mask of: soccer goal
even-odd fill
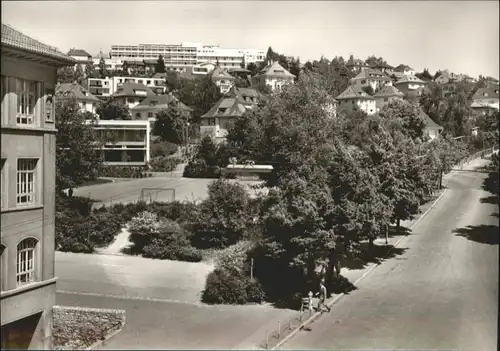
[[[147,203],[158,202],[170,202],[175,201],[175,189],[171,188],[142,188],[139,200]]]

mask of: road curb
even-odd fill
[[[294,336],[302,329],[307,325],[315,321],[315,320],[323,313],[319,312],[314,313],[314,314],[292,331],[284,338],[273,347],[272,346],[271,350],[275,350],[284,344]],[[414,228],[420,221],[423,218],[427,215],[430,211],[442,198],[448,189],[444,189],[444,190],[441,194],[423,214],[410,226],[410,230]],[[384,261],[382,261],[373,265],[360,277],[353,282],[353,286],[358,283],[368,275]],[[345,296],[345,293],[341,293],[326,305],[329,307],[331,307],[343,297]],[[407,237],[407,234],[398,240],[394,245],[396,248],[401,242],[401,241]]]

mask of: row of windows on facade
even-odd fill
[[[28,283],[34,282],[38,279],[35,265],[36,261],[36,253],[37,245],[39,244],[37,240],[33,238],[26,238],[20,242],[17,246],[16,273],[16,283],[17,287]],[[6,251],[6,247],[2,245],[0,249],[3,269],[1,279],[1,290],[4,291],[6,287],[6,276],[8,275],[4,267],[9,267],[8,265],[4,265],[4,252]]]
[[[10,86],[13,81],[14,87],[14,97],[16,101],[15,104],[17,105],[16,114],[16,123],[22,125],[36,125],[36,103],[45,95],[44,105],[42,109],[47,121],[53,121],[54,110],[53,99],[53,89],[45,89],[43,82],[32,81],[4,76],[1,76],[1,86],[2,108],[2,112],[5,112],[4,107],[9,104],[9,100],[5,98],[6,94],[11,91]]]
[[[35,205],[37,200],[37,178],[38,172],[37,168],[38,164],[38,159],[28,158],[17,158],[16,181],[16,206]],[[8,166],[7,159],[3,158],[1,162],[1,206],[2,208],[7,207],[8,192],[7,189],[7,178],[8,180],[7,172]]]

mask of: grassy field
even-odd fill
[[[156,190],[144,190],[144,201],[164,201],[166,202],[174,200],[183,201],[199,201],[207,198],[207,185],[214,181],[213,179],[199,179],[163,177],[154,177],[152,178],[134,179],[129,181],[90,185],[81,187],[74,190],[74,195],[89,197],[98,201],[98,205],[103,204],[108,205],[118,203],[124,203],[135,202],[139,200],[143,189],[152,188]],[[251,194],[255,194],[257,190],[251,189],[250,186],[262,183],[258,181],[243,181],[229,180],[232,182],[238,182],[246,186]]]

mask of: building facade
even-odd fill
[[[360,72],[356,77],[352,78],[351,83],[360,87],[371,87],[374,92],[380,89],[386,85],[392,85],[392,80],[385,74],[378,70],[369,68],[370,69],[365,69]]]
[[[56,89],[56,96],[58,100],[71,99],[75,99],[80,106],[81,112],[87,112],[91,113],[95,115],[97,107],[100,102],[98,98],[91,94],[84,88],[75,82],[76,83],[69,83],[57,84]]]
[[[232,87],[230,91],[215,104],[205,115],[201,116],[201,122],[200,131],[201,135],[207,135],[211,137],[217,142],[224,142],[227,135],[228,124],[232,122],[239,117],[243,116],[246,111],[255,107],[261,97],[261,96],[255,89],[247,88],[242,88]]]
[[[172,66],[183,67],[194,66],[206,63],[211,63],[215,65],[218,62],[221,67],[230,68],[245,66],[251,63],[264,62],[266,55],[266,50],[240,49],[235,49],[221,48],[217,45],[204,45],[201,43],[194,43],[184,42],[179,45],[153,44],[123,45],[112,45],[110,53],[110,57],[114,59],[133,60],[145,60],[158,59],[161,54],[166,66]]]
[[[402,93],[397,89],[393,86],[388,85],[386,86],[385,86],[373,96],[375,99],[376,106],[376,110],[379,111],[385,106],[394,100],[399,100],[404,98],[404,94]]]
[[[99,136],[106,140],[105,144],[102,150],[103,163],[106,165],[131,166],[144,166],[150,159],[150,140],[151,128],[148,120],[100,120],[93,126]],[[88,124],[92,124],[92,121],[87,121]]]
[[[284,68],[277,62],[270,63],[257,74],[252,78],[252,86],[262,88],[268,87],[273,91],[281,89],[282,86],[286,84],[293,84],[296,77]]]
[[[97,97],[103,97],[110,96],[118,92],[119,87],[126,83],[131,83],[144,85],[157,94],[163,94],[166,90],[165,79],[158,77],[145,78],[145,77],[117,77],[103,78],[88,78],[84,84],[89,93]]]
[[[426,85],[426,82],[423,81],[417,77],[413,75],[406,75],[394,83],[394,86],[405,95],[412,91],[415,91],[423,89]]]
[[[159,112],[165,109],[168,109],[170,104],[174,102],[179,104],[180,110],[188,116],[192,113],[193,110],[178,100],[176,97],[169,93],[169,94],[160,95],[156,96],[150,96],[141,102],[136,106],[130,110],[133,119],[136,119],[154,121],[155,119],[155,115]]]
[[[93,64],[93,60],[91,55],[87,52],[85,50],[72,48],[67,54],[69,56],[74,59],[77,63],[75,65],[75,70],[77,66],[81,67],[83,72],[85,72],[85,68],[87,64]]]
[[[1,241],[1,291],[0,295],[1,325],[1,349],[52,349],[52,308],[55,303],[56,281],[54,266],[55,258],[55,161],[56,145],[55,108],[54,99],[58,67],[75,66],[76,61],[52,47],[27,36],[9,26],[2,24],[1,41],[2,58],[1,63]]]
[[[364,111],[366,114],[371,115],[376,113],[376,102],[375,98],[371,96],[363,90],[359,86],[351,85],[343,92],[335,98],[338,102],[337,110],[354,111]]]
[[[118,86],[116,93],[111,96],[113,100],[126,105],[129,109],[133,108],[148,97],[157,95],[151,89],[143,84],[137,83],[126,82]]]

